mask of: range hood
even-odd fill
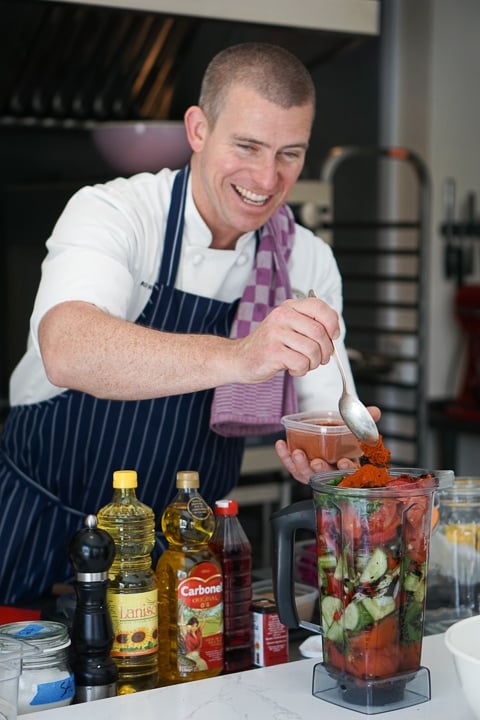
[[[181,119],[185,108],[197,100],[202,75],[207,63],[216,52],[234,43],[255,40],[277,43],[294,52],[312,72],[332,58],[379,32],[379,0],[263,0],[244,0],[241,4],[219,0],[85,0],[81,3],[71,0],[0,0],[0,66],[9,70],[0,76],[0,124],[71,124],[91,122]]]
[[[174,1],[169,0],[84,0],[84,5],[100,5],[126,9],[132,9],[196,17],[212,18],[240,22],[250,22],[337,32],[373,35],[379,32],[379,0],[304,0],[294,3],[289,0],[273,0],[260,2],[256,0],[244,0],[240,3],[229,3],[224,0],[181,0]],[[65,2],[75,2],[75,0],[65,0]]]

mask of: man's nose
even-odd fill
[[[263,156],[255,169],[254,176],[255,180],[258,185],[258,187],[264,191],[270,191],[274,189],[276,185],[278,176],[278,170],[276,158],[268,156]]]

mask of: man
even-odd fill
[[[214,58],[206,72],[198,104],[185,112],[185,126],[192,153],[190,166],[177,173],[166,170],[84,188],[71,199],[52,232],[33,312],[27,352],[13,373],[11,383],[11,411],[5,425],[0,455],[1,545],[0,602],[11,603],[41,596],[72,574],[65,547],[88,513],[94,513],[111,499],[111,480],[114,469],[136,468],[139,478],[139,498],[154,508],[158,519],[174,493],[176,471],[195,468],[200,474],[202,494],[209,504],[228,493],[238,480],[244,440],[211,430],[213,388],[250,388],[279,378],[293,379],[300,409],[335,408],[341,387],[337,369],[329,360],[332,352],[331,339],[342,336],[340,276],[330,249],[311,233],[295,225],[283,205],[303,166],[314,114],[314,91],[310,75],[298,60],[281,48],[262,44],[246,44],[227,49]],[[247,334],[229,338],[240,297],[243,302],[258,255],[268,243],[279,246],[265,255],[288,267],[287,290],[294,298],[281,303]],[[329,466],[321,459],[309,464],[301,451],[292,458],[282,440],[276,448],[287,469],[300,481]],[[329,301],[306,297],[310,287]]]

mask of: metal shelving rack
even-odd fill
[[[331,185],[333,197],[332,221],[321,223],[318,229],[320,236],[328,230],[343,279],[344,291],[344,315],[347,328],[347,343],[359,396],[367,404],[376,404],[383,410],[379,427],[386,445],[392,452],[392,463],[399,466],[426,467],[427,410],[426,389],[427,331],[429,215],[430,193],[428,173],[424,164],[415,153],[400,147],[352,147],[332,148],[322,167],[321,181]],[[362,169],[373,174],[376,190],[373,217],[367,217],[362,206],[361,219],[350,217],[346,207],[344,186],[341,195],[342,217],[337,212],[337,181],[342,165],[351,165],[358,160]],[[358,202],[365,181],[365,174],[361,169],[347,189]]]

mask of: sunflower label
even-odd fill
[[[157,589],[139,593],[109,593],[108,604],[113,626],[115,630],[111,654],[117,657],[150,654],[157,651],[158,645],[158,624],[157,601]]]
[[[178,670],[184,673],[223,668],[223,581],[220,569],[217,565],[211,562],[199,562],[192,567],[186,578],[179,582],[177,594],[178,606],[178,655],[177,660]]]

